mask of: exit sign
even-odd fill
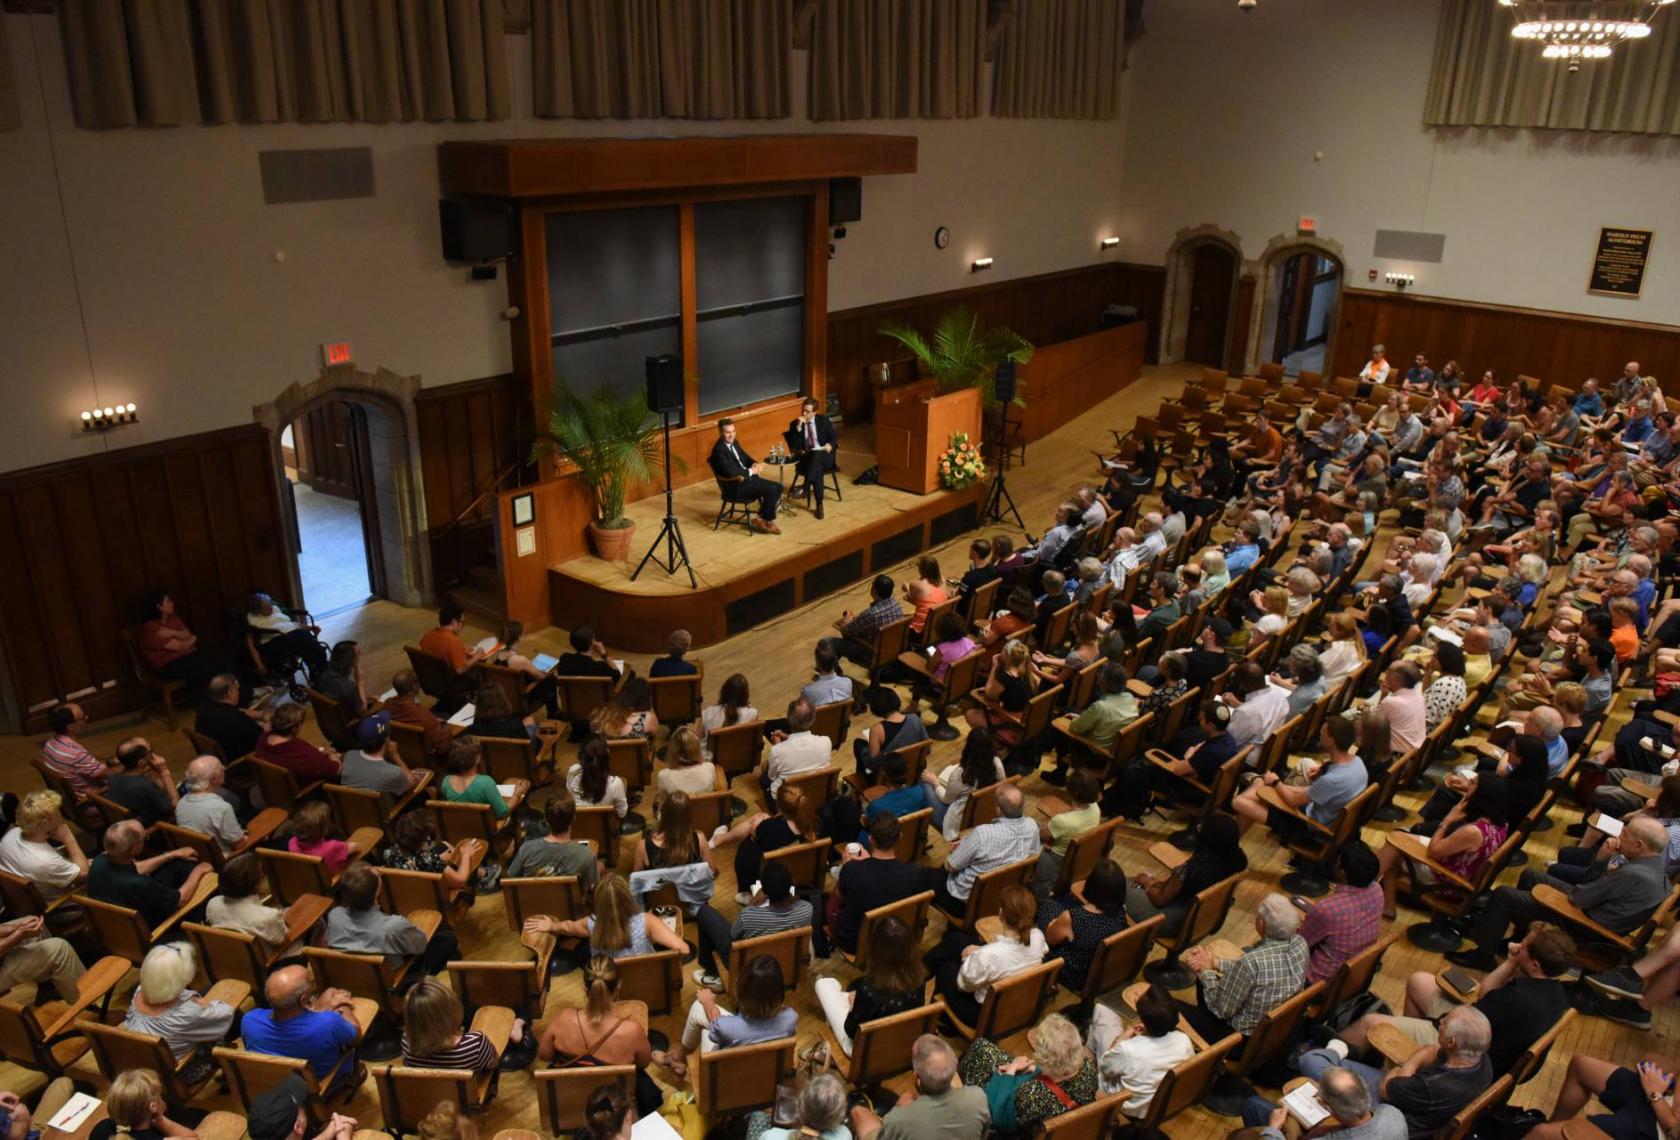
[[[1315,217],[1311,216],[1299,216],[1297,223],[1297,232],[1304,235],[1316,233],[1317,225],[1317,221]]]
[[[336,343],[322,343],[321,350],[325,366],[338,366],[351,364],[353,359],[349,342],[338,342]]]

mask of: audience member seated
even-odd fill
[[[624,675],[619,665],[615,664],[603,644],[596,636],[592,626],[586,623],[576,626],[569,635],[570,652],[561,655],[553,671],[557,676],[576,677],[597,677],[611,680],[616,684]]]
[[[242,690],[237,677],[231,673],[221,673],[211,678],[207,685],[205,695],[195,711],[194,731],[216,742],[229,763],[252,753],[268,722],[268,714],[255,712],[241,707]]]
[[[627,881],[623,876],[610,872],[601,876],[592,895],[593,913],[583,918],[563,920],[544,915],[527,918],[524,927],[526,933],[552,933],[562,938],[586,939],[588,956],[604,955],[613,959],[650,954],[665,950],[675,950],[686,956],[690,947],[657,915],[638,911]]]
[[[1035,890],[1041,896],[1047,894],[1057,882],[1070,841],[1096,826],[1102,820],[1098,804],[1101,793],[1099,778],[1087,769],[1074,770],[1067,782],[1068,795],[1072,802],[1068,809],[1057,813],[1038,825],[1041,843],[1045,845],[1039,856]]]
[[[846,847],[834,890],[826,899],[828,929],[836,946],[850,955],[858,952],[858,940],[864,916],[872,909],[900,901],[930,888],[940,873],[933,869],[897,860],[896,850],[901,834],[899,819],[882,814],[870,821],[867,852]]]
[[[420,780],[420,774],[410,769],[398,750],[388,745],[390,714],[382,710],[365,716],[357,725],[356,734],[359,747],[346,753],[341,762],[340,781],[343,786],[380,793],[381,808],[387,813],[391,811],[397,797],[407,794]]]
[[[1248,861],[1241,847],[1239,830],[1235,818],[1222,812],[1215,812],[1203,820],[1196,833],[1194,846],[1189,858],[1177,868],[1163,874],[1141,872],[1131,880],[1138,890],[1128,892],[1127,909],[1133,921],[1143,921],[1159,912],[1164,918],[1158,937],[1174,938],[1179,933],[1190,906],[1199,892],[1247,869]]]
[[[295,854],[320,858],[326,875],[330,878],[336,877],[354,860],[368,854],[359,847],[333,835],[337,827],[329,806],[321,801],[311,801],[297,809],[290,821],[291,834],[287,841],[287,849]]]
[[[1337,861],[1345,882],[1333,884],[1331,894],[1310,903],[1299,931],[1309,948],[1310,958],[1305,978],[1306,984],[1330,980],[1343,964],[1374,944],[1383,932],[1383,888],[1378,882],[1379,859],[1362,841],[1355,839],[1340,850]]]
[[[454,736],[448,723],[422,704],[423,693],[417,674],[405,668],[392,677],[393,697],[382,705],[381,711],[389,715],[392,721],[421,730],[424,735],[427,757],[434,767],[443,767],[446,763]]]
[[[721,686],[716,703],[703,707],[696,731],[701,739],[704,753],[709,760],[712,755],[709,733],[721,728],[750,723],[758,719],[758,711],[752,706],[748,677],[736,672],[727,677]]]
[[[1215,698],[1203,701],[1198,711],[1197,729],[1181,731],[1179,738],[1169,744],[1175,747],[1182,745],[1182,758],[1170,761],[1164,767],[1151,765],[1148,773],[1149,793],[1171,800],[1188,793],[1188,785],[1181,781],[1193,778],[1204,786],[1211,786],[1219,769],[1242,750],[1228,729],[1234,712],[1232,707]],[[1133,787],[1129,791],[1118,782],[1104,797],[1104,811],[1113,814],[1124,814],[1139,819],[1151,804],[1143,788]],[[1186,737],[1194,741],[1183,746]],[[1122,810],[1122,804],[1129,806],[1132,810]]]
[[[1596,1098],[1607,1112],[1587,1115],[1583,1118],[1614,1140],[1649,1140],[1653,1137],[1674,1135],[1680,1128],[1680,1088],[1668,1064],[1652,1059],[1640,1060],[1635,1067],[1623,1067],[1581,1052],[1571,1055],[1563,1084],[1548,1123],[1532,1129],[1527,1135],[1535,1140],[1561,1140],[1569,1123],[1581,1118],[1589,1100]]]
[[[566,774],[566,786],[577,805],[589,807],[610,806],[621,821],[629,815],[629,798],[623,778],[610,772],[610,751],[606,738],[593,734],[585,740],[578,750],[578,761],[569,768]]]
[[[1138,1020],[1129,1027],[1109,1005],[1099,1003],[1095,1006],[1087,1040],[1097,1059],[1099,1095],[1105,1096],[1121,1092],[1129,1093],[1121,1111],[1132,1120],[1144,1117],[1163,1078],[1172,1068],[1195,1055],[1195,1045],[1181,1028],[1179,1009],[1169,991],[1151,984],[1136,1001]]]
[[[1038,675],[1032,664],[1028,645],[1022,640],[1010,640],[992,661],[986,684],[978,691],[976,704],[965,711],[965,719],[971,728],[987,728],[998,746],[1011,749],[1021,742],[1025,713],[1037,688]]]
[[[337,885],[338,903],[327,914],[323,941],[327,947],[348,953],[381,954],[394,962],[421,957],[420,968],[427,974],[440,973],[446,962],[460,958],[459,939],[446,927],[442,927],[428,940],[425,933],[405,916],[386,914],[379,903],[380,885],[377,871],[365,863],[357,862],[345,870]]]
[[[196,892],[203,877],[212,871],[208,863],[195,863],[192,848],[175,848],[145,859],[138,858],[145,847],[145,831],[135,820],[123,820],[105,830],[102,853],[94,858],[88,872],[86,891],[91,898],[138,911],[148,927],[157,927],[188,902]]]
[[[896,691],[888,685],[880,685],[869,695],[869,711],[878,718],[863,736],[852,742],[857,774],[865,780],[872,778],[884,755],[928,739],[926,727],[919,714],[907,714]],[[935,808],[936,817],[942,814]]]
[[[1474,1007],[1488,1019],[1492,1035],[1489,1050],[1495,1080],[1509,1071],[1522,1053],[1548,1030],[1571,1004],[1560,978],[1578,965],[1575,943],[1563,930],[1546,922],[1534,922],[1521,940],[1510,944],[1508,958],[1480,981]],[[1442,989],[1435,975],[1421,970],[1410,975],[1406,983],[1404,1015],[1367,1014],[1339,1034],[1352,1054],[1364,1053],[1373,1026],[1386,1023],[1402,1031],[1420,1046],[1436,1042],[1436,1023],[1457,1005]]]
[[[108,798],[122,807],[149,832],[158,822],[172,819],[179,792],[169,774],[167,759],[153,752],[145,738],[131,737],[121,743],[116,750],[117,771],[111,776],[104,793]]]
[[[950,599],[937,559],[925,555],[918,559],[916,577],[906,582],[904,589],[906,603],[913,609],[909,629],[919,636],[924,631],[928,615],[932,608]]]
[[[726,993],[721,974],[723,965],[727,963],[734,942],[814,926],[814,909],[811,903],[796,896],[791,874],[784,864],[771,863],[764,866],[755,885],[758,889],[743,906],[733,925],[709,905],[701,906],[695,919],[699,931],[697,956],[699,967],[692,975],[698,985],[717,994]]]
[[[843,989],[839,979],[829,976],[816,978],[814,993],[837,1043],[849,1057],[853,1041],[864,1023],[915,1009],[925,1004],[925,976],[914,932],[900,919],[890,916],[872,925],[866,970]]]
[[[646,738],[657,743],[663,739],[662,727],[657,716],[653,711],[651,689],[646,680],[638,677],[628,677],[607,701],[594,712],[590,719],[590,731],[609,739],[621,739],[633,737]]]
[[[225,788],[226,769],[221,761],[212,756],[200,756],[189,762],[185,774],[186,795],[181,795],[175,805],[173,818],[177,825],[209,835],[216,841],[224,855],[230,853],[246,839],[246,833],[230,800],[234,798]]]
[[[525,632],[523,623],[509,619],[501,625],[498,638],[499,646],[486,659],[487,663],[509,669],[518,674],[522,680],[523,697],[528,700],[539,700],[545,705],[549,718],[559,718],[557,687],[554,672],[539,669],[530,658],[515,649]]]
[[[995,789],[998,817],[960,836],[948,852],[946,863],[947,877],[938,887],[934,902],[951,915],[960,915],[965,912],[968,898],[980,876],[990,871],[1036,857],[1042,848],[1036,823],[1024,817],[1025,797],[1018,785],[1002,782]]]
[[[106,1117],[91,1127],[88,1140],[113,1140],[114,1136],[138,1140],[193,1140],[196,1134],[184,1124],[172,1119],[170,1113],[187,1118],[177,1109],[171,1109],[165,1100],[163,1085],[157,1073],[149,1069],[135,1069],[119,1073],[113,1078],[105,1100]]]
[[[510,704],[505,688],[493,681],[487,680],[478,687],[473,696],[474,718],[466,730],[472,736],[514,740],[536,740],[537,728],[534,717],[516,712]]]
[[[1285,896],[1274,893],[1266,895],[1257,906],[1254,926],[1260,940],[1234,960],[1217,958],[1204,946],[1193,947],[1180,956],[1184,964],[1197,975],[1197,1003],[1180,1003],[1181,1011],[1203,1041],[1216,1042],[1234,1032],[1249,1035],[1265,1015],[1302,989],[1309,956],[1307,944],[1298,932],[1302,917]]]
[[[1096,1100],[1098,1086],[1096,1068],[1084,1046],[1077,1029],[1062,1014],[1047,1014],[1026,1036],[1031,1055],[1011,1058],[1001,1046],[985,1037],[976,1038],[965,1051],[958,1071],[963,1082],[984,1090],[994,1133],[1030,1132],[1037,1124]]]
[[[759,1140],[852,1140],[852,1134],[847,1126],[848,1096],[844,1084],[833,1072],[820,1072],[810,1078],[799,1092],[797,1100],[797,1119],[784,1126],[770,1127],[772,1114],[764,1109],[748,1115],[747,1122],[748,1134]]]
[[[1664,852],[1668,842],[1668,830],[1657,820],[1642,817],[1627,825],[1621,837],[1621,853],[1626,861],[1596,879],[1579,885],[1535,875],[1534,870],[1525,870],[1517,887],[1496,887],[1468,933],[1475,947],[1447,955],[1450,961],[1467,968],[1491,971],[1498,961],[1495,950],[1512,924],[1520,928],[1548,912],[1531,895],[1532,886],[1545,881],[1567,895],[1571,903],[1594,921],[1615,932],[1626,934],[1642,924],[1668,895],[1670,887],[1666,876]]]
[[[569,794],[557,792],[550,795],[542,809],[547,832],[523,841],[507,865],[505,874],[508,878],[575,876],[582,890],[592,892],[598,880],[599,859],[588,844],[574,839],[571,834],[577,805]]]
[[[1361,1078],[1347,1069],[1336,1067],[1324,1070],[1318,1082],[1320,1099],[1330,1115],[1310,1132],[1315,1140],[1407,1140],[1409,1133],[1406,1119],[1398,1108],[1387,1104],[1374,1104],[1370,1090]],[[1244,1106],[1243,1118],[1248,1127],[1259,1127],[1259,1140],[1285,1140],[1284,1128],[1291,1111],[1282,1105],[1275,1107],[1257,1097]]]
[[[132,1032],[160,1037],[179,1061],[198,1050],[183,1079],[190,1084],[198,1083],[216,1068],[208,1046],[230,1040],[237,1022],[237,1011],[228,1003],[203,997],[190,987],[199,968],[193,948],[183,941],[154,945],[141,961],[139,987],[132,997],[121,1027]]]
[[[1364,1082],[1374,1103],[1391,1105],[1404,1115],[1411,1140],[1425,1140],[1451,1121],[1452,1117],[1490,1086],[1495,1078],[1488,1053],[1493,1032],[1486,1016],[1472,1006],[1458,1006],[1447,1012],[1440,1021],[1435,1041],[1420,1045],[1405,1061],[1389,1071],[1346,1058],[1346,1043],[1333,1040],[1327,1047],[1308,1050],[1299,1057],[1298,1066],[1303,1075],[1321,1083],[1331,1068],[1348,1070]]]
[[[483,878],[477,869],[488,846],[480,839],[468,839],[455,846],[447,843],[438,837],[436,816],[428,811],[415,811],[400,816],[391,828],[392,841],[380,853],[381,864],[390,869],[442,875],[441,884],[446,898],[451,898]],[[588,886],[594,882],[594,860],[591,855],[588,864]],[[556,795],[550,802],[571,802],[564,795]]]
[[[294,703],[282,704],[273,712],[270,730],[260,737],[254,753],[257,758],[286,769],[301,786],[318,781],[335,781],[339,778],[340,760],[337,753],[330,747],[318,747],[301,738],[300,731],[307,717],[307,707]]]
[[[177,613],[173,598],[164,589],[154,589],[147,594],[144,609],[146,618],[138,628],[135,636],[136,648],[149,670],[161,680],[182,682],[190,689],[196,689],[227,669],[226,663],[200,648],[198,640]]]
[[[985,1140],[991,1129],[991,1115],[984,1089],[966,1084],[958,1076],[959,1061],[947,1041],[933,1034],[923,1034],[912,1045],[910,1060],[915,1085],[900,1096],[884,1119],[865,1105],[854,1106],[850,1112],[852,1131],[857,1140],[921,1140],[932,1135],[944,1140]]]
[[[797,1029],[798,1013],[786,1003],[786,984],[781,964],[772,956],[762,955],[747,962],[741,978],[733,980],[738,1012],[730,1013],[719,1006],[717,997],[710,989],[701,988],[688,1014],[680,1039],[667,1051],[654,1050],[653,1061],[669,1070],[679,1081],[687,1078],[687,1057],[697,1050],[704,1052],[792,1037]]]
[[[360,1037],[350,993],[334,986],[316,993],[308,968],[291,964],[269,974],[264,985],[265,1006],[254,1009],[240,1020],[240,1038],[246,1051],[305,1060],[326,1093],[360,1082],[353,1053]]]
[[[691,807],[686,793],[675,792],[665,798],[653,826],[647,828],[635,850],[633,871],[703,864],[716,876],[716,863],[708,839],[693,828]]]
[[[821,836],[818,817],[813,806],[800,788],[794,785],[784,785],[773,799],[773,811],[754,813],[734,823],[720,825],[708,840],[712,849],[732,843],[738,844],[734,858],[734,872],[738,886],[737,903],[744,906],[752,895],[746,888],[758,880],[765,853],[798,843],[813,841]]]
[[[1127,883],[1123,869],[1112,857],[1098,861],[1083,884],[1080,895],[1068,894],[1058,897],[1045,897],[1038,903],[1036,922],[1050,948],[1057,952],[1063,963],[1057,984],[1074,991],[1082,990],[1097,950],[1105,939],[1129,926],[1126,908]]]
[[[787,730],[785,734],[776,733],[764,759],[753,771],[767,802],[774,796],[786,776],[829,766],[832,755],[832,746],[828,737],[815,735],[811,731],[814,720],[814,706],[802,696],[789,704],[787,711]]]
[[[348,721],[362,716],[368,707],[368,700],[361,668],[361,656],[359,643],[353,640],[342,640],[333,645],[326,668],[313,678],[311,687],[334,701]]]
[[[1305,786],[1284,781],[1278,772],[1267,772],[1254,779],[1247,788],[1233,798],[1232,807],[1243,833],[1255,823],[1263,822],[1282,842],[1311,835],[1311,830],[1301,817],[1326,829],[1333,827],[1344,809],[1369,784],[1369,771],[1354,751],[1356,727],[1344,717],[1328,717],[1321,730],[1320,745],[1328,755],[1322,764],[1312,762]],[[1300,816],[1264,801],[1260,789],[1269,787],[1280,800],[1300,812]]]
[[[1122,730],[1140,716],[1137,699],[1127,688],[1129,677],[1123,665],[1110,661],[1102,666],[1097,675],[1098,697],[1076,715],[1066,715],[1053,722],[1062,734],[1057,741],[1058,762],[1055,769],[1041,775],[1045,782],[1055,787],[1068,784],[1068,758],[1077,749],[1088,763],[1105,762]],[[1071,739],[1075,735],[1086,738],[1097,755],[1088,754],[1085,743]]]
[[[230,858],[219,873],[218,893],[209,900],[206,909],[206,922],[215,927],[252,935],[266,954],[275,955],[287,947],[289,925],[286,910],[267,904],[262,866],[255,854],[247,852]]]
[[[1004,607],[992,619],[981,626],[979,643],[985,651],[985,669],[989,671],[1004,648],[1018,636],[1033,629],[1036,618],[1036,600],[1030,588],[1022,586],[1014,588],[1006,599]]]
[[[1426,847],[1431,858],[1459,877],[1474,883],[1482,868],[1508,836],[1508,786],[1504,778],[1495,773],[1470,777],[1470,791],[1459,799],[1430,834]],[[1383,895],[1383,918],[1391,920],[1396,917],[1396,898],[1403,875],[1416,890],[1440,886],[1433,869],[1404,855],[1399,847],[1386,843],[1379,854]]]
[[[976,789],[990,786],[1005,779],[1006,773],[1003,763],[994,753],[993,741],[989,731],[983,728],[972,728],[965,739],[960,760],[936,774],[930,769],[925,769],[921,778],[924,800],[933,812],[933,824],[940,828],[947,843],[955,842],[968,798]]]
[[[42,747],[42,760],[50,772],[66,781],[76,796],[82,798],[104,790],[109,779],[122,769],[115,760],[108,764],[96,758],[80,741],[80,736],[86,731],[88,719],[81,706],[72,702],[52,708],[48,718],[53,734]]]
[[[1049,950],[1044,933],[1035,926],[1036,902],[1030,890],[1017,886],[1003,890],[998,917],[1002,923],[995,940],[985,943],[961,928],[949,927],[939,943],[923,957],[923,964],[934,979],[936,992],[956,1018],[972,1027],[993,985],[1043,962]]]
[[[483,1031],[466,1028],[466,1015],[462,1004],[449,983],[426,977],[409,991],[404,1001],[402,1046],[404,1066],[465,1071],[476,1074],[495,1073],[502,1059],[502,1051]],[[509,1044],[519,1044],[524,1038],[525,1022],[516,1016],[509,1037]]]
[[[509,815],[510,807],[496,780],[481,770],[482,754],[478,740],[470,736],[465,736],[453,741],[448,762],[448,773],[440,782],[442,797],[445,801],[487,805],[496,820],[501,821]],[[510,784],[515,790],[515,799],[521,790],[528,788],[528,782],[517,778]]]
[[[837,656],[867,666],[872,660],[875,634],[880,628],[905,616],[894,594],[895,584],[889,576],[881,574],[872,581],[870,604],[861,612],[855,615],[849,610],[843,611],[836,624],[840,637],[829,639],[832,650]]]
[[[562,1068],[636,1065],[636,1106],[639,1114],[655,1114],[663,1102],[664,1092],[646,1072],[653,1059],[646,1023],[648,1010],[644,1002],[619,1001],[620,977],[614,958],[598,954],[587,961],[582,972],[585,1007],[567,1006],[556,1012],[542,1032],[536,1057],[547,1066]]]
[[[485,655],[476,645],[470,651],[459,636],[464,624],[464,610],[454,603],[445,603],[438,611],[438,625],[422,634],[418,646],[420,650],[443,661],[452,673],[463,678]]]

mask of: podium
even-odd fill
[[[874,418],[875,452],[881,485],[923,495],[939,489],[938,459],[955,433],[966,432],[972,444],[979,446],[982,404],[979,390],[971,387],[940,395],[933,380],[880,390],[877,394]]]

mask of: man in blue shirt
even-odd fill
[[[1414,364],[1406,373],[1403,385],[1406,389],[1426,393],[1430,392],[1434,387],[1435,374],[1428,364],[1428,357],[1420,352],[1415,358]]]
[[[1238,537],[1226,552],[1226,564],[1228,572],[1233,579],[1253,566],[1258,559],[1260,554],[1258,545],[1259,527],[1252,519],[1247,519],[1240,525]]]
[[[265,996],[271,1008],[251,1010],[241,1022],[240,1033],[244,1047],[252,1052],[289,1057],[306,1061],[319,1082],[355,1080],[354,1049],[363,1032],[356,1019],[352,997],[347,991],[334,987],[313,995],[309,972],[302,966],[287,966],[270,974],[264,986]]]
[[[853,680],[839,671],[839,657],[831,640],[825,639],[818,642],[815,649],[815,661],[816,677],[802,689],[802,695],[815,707],[853,698]]]
[[[887,757],[879,771],[881,781],[889,790],[868,804],[864,817],[864,827],[858,835],[857,842],[866,847],[869,842],[869,823],[879,815],[887,814],[899,819],[927,805],[920,782],[911,782],[907,765],[902,757],[895,754]]]
[[[1584,383],[1580,392],[1575,396],[1572,406],[1574,412],[1579,416],[1601,417],[1604,413],[1603,397],[1600,395],[1596,378],[1589,378]]]
[[[1648,400],[1639,400],[1634,403],[1630,417],[1621,434],[1622,442],[1629,444],[1640,444],[1650,435],[1654,427],[1650,414],[1650,405]]]

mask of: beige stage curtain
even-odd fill
[[[7,31],[7,18],[0,12],[0,130],[17,129],[21,124],[20,106],[15,85],[15,77]]]
[[[1423,122],[1431,126],[1514,127],[1680,135],[1680,10],[1659,10],[1650,38],[1618,46],[1609,61],[1583,63],[1579,72],[1570,74],[1564,62],[1543,60],[1540,46],[1511,37],[1511,12],[1487,0],[1444,0]]]
[[[792,44],[791,0],[531,0],[534,106],[538,116],[584,118],[780,118],[789,115],[789,54]]]
[[[987,7],[985,0],[816,0],[811,16],[809,59],[809,116],[816,121],[882,118],[969,118],[981,113]]]
[[[84,127],[153,126],[205,123],[473,121],[506,118],[511,111],[501,0],[64,0],[60,18],[76,120]]]
[[[1125,0],[1032,0],[1016,5],[1015,14],[1003,24],[994,53],[992,115],[1000,117],[1077,119],[1113,119],[1119,115],[1121,74],[1125,60]]]

